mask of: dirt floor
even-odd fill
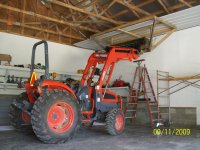
[[[96,126],[90,129],[81,129],[75,137],[71,140],[64,144],[45,144],[38,140],[34,134],[32,133],[27,134],[14,131],[4,131],[0,132],[0,150],[146,150],[144,149],[152,150],[150,149],[157,150],[200,150],[200,130],[196,129],[192,129],[190,135],[184,136],[167,135],[157,136],[153,135],[153,129],[146,127],[132,126],[128,126],[123,134],[119,136],[111,136],[107,134],[103,127]]]

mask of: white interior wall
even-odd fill
[[[200,55],[199,44],[200,26],[199,26],[175,32],[158,47],[153,51],[151,53],[147,53],[140,57],[142,59],[146,59],[145,63],[151,75],[154,87],[156,90],[156,70],[169,71],[171,75],[175,76],[179,76],[192,75],[200,73],[199,65],[200,61],[199,57]],[[87,62],[87,60],[92,51],[90,51],[74,47],[48,42],[49,44],[50,66],[50,70],[69,72],[75,72],[77,69],[84,68]],[[0,33],[0,53],[4,53],[12,55],[13,59],[12,63],[17,64],[26,64],[30,63],[31,52],[32,46],[37,40],[29,38],[7,34],[5,33]],[[171,106],[176,107],[197,107],[197,124],[200,125],[200,90],[192,87],[189,87],[172,95],[171,96]],[[119,62],[116,66],[114,71],[114,75],[112,79],[117,79],[121,74],[123,79],[127,81],[131,81],[133,77],[133,73],[136,65],[128,62]],[[44,59],[43,50],[40,46],[37,55],[37,62],[43,62]],[[172,84],[174,82],[169,82]]]
[[[90,55],[93,51],[91,51],[71,46],[59,44],[51,42],[48,42],[49,52],[49,57],[50,69],[51,71],[68,72],[72,72],[76,73],[77,69],[81,69],[84,68],[87,63],[87,60]],[[0,33],[0,53],[9,54],[12,56],[12,63],[10,64],[30,64],[31,60],[31,56],[32,48],[33,44],[39,41],[39,40],[11,34],[4,33]],[[36,59],[35,63],[39,63],[40,61],[44,66],[44,49],[42,44],[40,47],[39,45],[36,51]]]
[[[146,61],[145,63],[150,73],[154,88],[156,89],[157,84],[156,83],[156,70],[168,71],[172,76],[183,76],[199,74],[200,72],[200,51],[199,44],[200,26],[191,28],[175,32],[159,46],[150,53],[147,53],[141,56],[140,59],[145,59]],[[200,89],[195,88],[190,86],[178,92],[173,94],[170,96],[171,102],[171,107],[197,107],[197,124],[200,125]],[[128,81],[132,81],[133,75],[134,70],[136,65],[128,62],[119,62],[114,72],[115,76],[114,78],[122,75],[122,79]],[[170,86],[176,83],[178,82],[170,82]]]

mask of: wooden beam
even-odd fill
[[[130,41],[138,38],[131,37],[129,38],[128,38],[121,40],[116,40],[112,43],[114,44],[118,44]],[[164,33],[171,31],[170,29],[164,29],[160,30],[154,31],[155,36],[156,35]],[[146,37],[151,35],[148,33],[144,33],[146,34],[141,34],[140,36],[142,37]]]
[[[93,8],[96,15],[99,15],[99,13],[95,4],[93,4]]]
[[[169,37],[170,35],[176,31],[174,28],[173,30],[168,32],[164,37],[157,42],[158,43],[153,44],[152,48],[155,49],[157,47]]]
[[[190,8],[191,6],[192,8],[192,5],[184,0],[180,0],[178,1],[184,4]]]
[[[71,43],[67,42],[66,43],[62,42],[60,42],[57,40],[47,39],[40,37],[36,37],[32,35],[25,33],[24,32],[23,36],[36,39],[41,40],[45,40],[50,41],[56,43],[54,42],[66,45],[71,45]],[[21,36],[23,35],[21,34],[20,33],[9,30],[6,30],[6,33],[8,33]]]
[[[100,15],[102,15],[111,7],[112,7],[113,4],[114,6],[115,2],[116,1],[112,1],[101,11]]]
[[[139,13],[150,16],[151,14],[146,11],[145,11],[134,5],[132,5],[128,3],[126,3],[122,0],[113,0],[120,4],[126,7],[128,7],[128,8],[138,12]]]
[[[134,37],[140,38],[142,37],[138,35],[125,30],[119,29],[117,30],[120,31],[129,35],[130,35]]]
[[[80,7],[85,3],[90,0],[83,0],[81,1],[76,4],[75,5],[75,6]]]
[[[184,6],[185,6],[185,4],[181,4],[183,3],[172,6],[169,8],[167,9],[170,11],[174,11],[172,10],[178,9]],[[111,18],[115,18],[121,15],[125,14],[129,12],[129,10],[124,10],[120,12],[113,15],[112,16]],[[147,1],[146,1],[140,4],[136,5],[137,7],[141,7],[146,5],[155,1],[156,0],[149,0]],[[165,12],[162,10],[160,10],[154,13],[151,14],[154,15],[152,14],[156,15],[159,15]],[[196,2],[196,0],[194,0],[190,2],[186,2],[192,6],[192,4]]]
[[[62,33],[50,30],[37,27],[31,26],[26,25],[18,22],[14,22],[13,25],[16,26],[17,26],[30,29],[44,32],[53,34],[58,35],[62,35],[64,37],[71,38],[79,40],[85,40],[82,38],[77,36],[64,34]],[[0,19],[1,24],[2,23],[5,23],[6,25],[7,21],[8,20],[3,19]]]
[[[190,76],[176,77],[162,78],[158,80],[169,81],[173,81],[184,80],[182,81],[189,80],[200,79],[200,75],[198,74],[199,75]]]
[[[137,18],[141,18],[138,13],[134,10],[131,10],[131,11]]]
[[[23,8],[22,8],[25,12],[26,6],[26,0],[23,0]],[[22,14],[22,18],[21,22],[24,23],[25,18],[25,14]],[[22,35],[24,32],[24,28],[22,28],[21,33]]]
[[[125,27],[139,23],[149,20],[153,19],[155,14],[156,15],[162,14],[164,11],[162,10],[160,10],[158,11],[152,14],[154,15],[151,16],[145,17],[137,20],[135,21],[130,22],[124,25],[122,25],[112,28],[106,30],[100,33],[93,34],[95,35],[93,36],[98,36],[106,33],[109,32]],[[186,5],[183,4],[177,4],[177,5],[170,7],[169,10],[170,11],[181,8],[182,7]],[[192,4],[196,2],[196,0],[192,0],[194,1],[188,2],[188,3]]]
[[[124,14],[128,13],[129,11],[127,8],[126,10],[120,11],[120,12],[115,14],[111,16],[111,18],[115,18]]]
[[[115,18],[124,14],[128,13],[129,11],[127,8],[126,10],[120,11],[120,12],[113,15],[112,16],[111,18]],[[138,7],[142,7],[151,3],[155,1],[156,0],[150,0],[143,2],[135,6]]]
[[[149,20],[154,19],[154,16],[147,16],[149,17],[145,17],[131,22],[118,26],[104,31],[103,32],[94,34],[93,36],[95,36],[95,37],[106,33],[109,32],[120,29],[121,28],[122,28],[135,24],[143,22]]]
[[[169,22],[161,18],[155,16],[155,18],[154,16],[155,20],[160,22],[174,29],[176,29],[176,26]]]
[[[67,4],[57,0],[49,0],[51,1],[47,1],[49,2],[56,5],[64,7],[70,9],[72,9],[79,12],[92,16],[106,21],[111,23],[119,25],[120,23],[119,22],[109,18],[102,16],[100,16],[96,14],[85,10],[74,6],[70,4]]]
[[[29,11],[20,10],[20,9],[9,6],[2,4],[0,4],[0,8],[6,9],[9,10],[20,13],[23,13],[27,15],[43,19],[47,20],[61,24],[62,24],[75,27],[80,28],[80,29],[88,31],[97,33],[98,32],[100,31],[98,30],[93,30],[84,26],[76,25],[72,23],[70,23],[66,21],[59,19],[57,19],[49,17],[42,15]]]
[[[71,9],[70,8],[70,13],[73,21],[76,21],[75,15],[71,15],[73,14],[73,10]],[[69,0],[64,0],[65,2],[66,3],[70,4]]]
[[[170,13],[166,6],[165,5],[162,0],[157,0],[157,2],[161,5],[164,10],[165,11],[167,11],[165,12],[169,14]]]
[[[181,3],[182,4],[178,4],[170,7],[168,10],[171,11],[178,9],[179,9],[185,6],[185,5]],[[156,15],[159,15],[165,12],[162,10],[160,10],[158,11],[152,14]],[[187,2],[192,5],[194,3],[196,3],[196,0],[191,0],[193,1]]]
[[[83,9],[85,9],[93,5],[95,5],[101,0],[94,0],[92,1],[88,4],[84,6],[80,7]]]
[[[50,25],[46,28],[49,30],[56,25],[55,23]],[[37,36],[45,31],[43,30],[41,31],[37,33],[36,32],[36,36]]]
[[[131,33],[139,35],[137,33],[142,31],[149,30],[151,29],[152,25],[153,24],[149,25],[139,28],[131,30],[128,31]],[[112,36],[112,38],[115,39],[121,38],[119,37],[126,35],[123,33],[119,34],[117,34]],[[101,38],[101,41],[109,41],[111,37],[111,36],[109,37]],[[155,23],[155,27],[159,26],[160,24],[161,26],[161,23],[157,23],[156,25]],[[140,34],[139,36],[141,36]],[[169,30],[170,32],[170,29]]]
[[[131,9],[132,13],[138,18],[141,18],[139,14],[134,10]],[[132,1],[133,0],[128,0],[127,3],[131,5],[134,5],[135,6]]]
[[[154,2],[156,0],[148,0],[146,1],[145,1],[141,3],[140,2],[137,6],[136,4],[137,7],[142,7],[146,5]]]

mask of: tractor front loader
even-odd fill
[[[33,131],[40,140],[46,143],[63,143],[72,138],[75,134],[81,124],[88,126],[92,126],[94,122],[99,122],[104,123],[109,134],[113,135],[117,135],[122,133],[124,129],[125,123],[124,113],[122,111],[122,97],[113,92],[107,90],[107,86],[110,82],[115,63],[121,60],[127,60],[131,61],[138,58],[138,56],[135,49],[130,48],[110,47],[105,51],[94,52],[89,58],[88,62],[79,85],[74,88],[70,88],[66,83],[51,80],[51,75],[49,71],[48,46],[46,41],[40,41],[34,45],[32,50],[31,71],[30,78],[24,85],[26,92],[21,94],[13,102],[10,108],[11,124],[17,129],[21,130],[32,127]],[[38,79],[34,69],[35,53],[37,46],[43,44],[44,44],[45,54],[45,74]],[[100,70],[97,65],[101,65],[104,67]],[[105,88],[102,87],[106,84]]]

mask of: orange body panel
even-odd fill
[[[80,84],[83,86],[87,86],[88,88],[88,100],[92,103],[92,107],[91,110],[86,111],[82,111],[81,114],[86,115],[86,119],[82,120],[82,122],[87,122],[91,120],[91,116],[90,115],[94,113],[95,105],[95,101],[93,97],[92,98],[92,93],[95,92],[100,93],[100,102],[105,103],[116,103],[120,104],[118,108],[122,109],[122,98],[115,93],[102,88],[104,81],[107,86],[110,82],[115,65],[115,63],[121,60],[125,60],[132,61],[138,58],[138,56],[136,53],[136,49],[130,48],[114,47],[110,47],[110,51],[103,51],[95,52],[89,57],[88,62],[81,79]],[[35,101],[35,95],[38,94],[42,95],[42,90],[45,89],[50,90],[55,89],[59,89],[67,91],[72,94],[74,98],[78,98],[74,92],[70,87],[63,83],[52,80],[48,80],[46,79],[42,80],[41,84],[39,85],[35,85],[35,81],[37,81],[37,78],[35,72],[33,72],[30,82],[27,82],[25,86],[28,96],[29,100],[33,105]],[[98,80],[95,86],[91,86],[92,80],[94,77],[96,69],[100,63],[101,64],[103,65],[103,69],[102,69]],[[104,98],[105,94],[105,93],[109,94],[115,97],[114,99],[107,98]],[[108,75],[107,79],[106,75]]]
[[[75,98],[77,98],[76,94],[74,92],[70,87],[65,84],[64,83],[52,80],[44,80],[41,85],[40,87],[42,88],[47,87],[47,89],[51,90],[54,89],[59,89],[67,91],[72,94]]]

